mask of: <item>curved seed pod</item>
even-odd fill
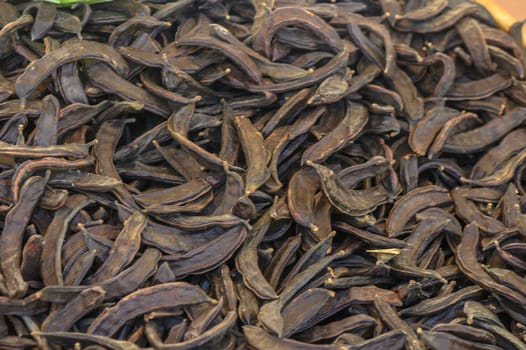
[[[424,102],[410,77],[401,69],[395,66],[391,75],[388,77],[389,83],[392,87],[400,96],[402,100],[405,114],[406,114],[410,122],[417,121],[423,117],[424,113]]]
[[[401,234],[405,225],[417,212],[430,207],[449,204],[451,203],[451,197],[446,189],[438,186],[431,185],[421,187],[409,192],[400,198],[395,204],[389,214],[386,225],[386,231],[389,237],[395,237]]]
[[[67,132],[71,130],[76,129],[102,112],[111,106],[112,106],[112,102],[106,100],[94,105],[88,105],[80,103],[73,103],[59,110],[59,118],[57,130],[57,137],[60,138]]]
[[[101,43],[84,40],[82,41],[72,41],[65,44],[59,48],[52,51],[41,58],[30,63],[22,74],[17,78],[15,87],[17,94],[20,99],[25,99],[55,70],[62,65],[79,60],[90,59],[99,60],[103,61],[112,68],[120,75],[125,76],[128,72],[128,66],[119,53],[109,46]]]
[[[425,300],[415,305],[401,310],[399,315],[406,316],[410,315],[415,316],[421,316],[430,315],[448,308],[464,300],[479,296],[484,290],[478,286],[470,286],[472,287],[467,287],[450,294]]]
[[[294,265],[290,270],[287,275],[283,278],[280,284],[280,288],[278,291],[281,293],[283,290],[296,275],[315,263],[327,255],[333,241],[335,235],[334,231],[325,238],[321,240],[316,244],[314,245],[308,250],[302,256]]]
[[[312,328],[307,331],[297,334],[297,338],[303,341],[313,342],[317,342],[321,340],[334,338],[345,332],[357,332],[363,329],[368,329],[377,325],[376,319],[364,314],[358,314],[343,318],[340,320],[328,323],[324,325],[319,325]]]
[[[249,56],[253,58],[261,73],[269,77],[278,82],[283,81],[287,81],[302,78],[309,74],[309,72],[303,69],[297,67],[297,65],[273,62],[251,49],[234,36],[227,28],[215,23],[211,23],[209,26],[213,35],[217,36],[220,39],[232,45],[237,49],[244,52]]]
[[[249,289],[245,285],[242,280],[234,281],[237,295],[238,306],[237,309],[238,316],[241,322],[245,325],[255,325],[257,322],[257,315],[259,311],[259,302],[257,296]]]
[[[322,165],[307,161],[306,164],[314,168],[320,178],[323,190],[328,199],[337,209],[346,214],[352,216],[360,216],[365,215],[375,210],[378,205],[388,202],[391,197],[391,193],[381,185],[365,190],[354,190],[345,188],[336,176],[332,170]]]
[[[105,290],[105,298],[108,299],[126,295],[136,290],[150,277],[156,272],[158,263],[162,257],[162,253],[158,250],[154,248],[147,248],[137,260],[129,267],[112,278],[97,284],[100,287]]]
[[[349,87],[348,77],[344,74],[335,74],[322,81],[314,93],[309,99],[307,103],[311,105],[315,105],[333,103],[338,101],[342,99],[345,95]]]
[[[236,205],[245,194],[244,182],[242,177],[237,173],[233,172],[229,170],[227,165],[225,165],[225,169],[226,178],[223,197],[220,202],[217,206],[212,215],[218,215],[231,214]]]
[[[367,62],[363,68],[358,70],[359,74],[353,76],[349,82],[349,88],[345,94],[346,97],[358,91],[362,88],[368,84],[372,83],[375,78],[380,75],[382,69],[374,64],[364,60],[364,62]]]
[[[490,96],[511,86],[512,82],[511,78],[502,75],[497,73],[488,77],[477,80],[462,82],[456,82],[451,88],[445,98],[450,101],[467,100],[479,100]]]
[[[305,101],[310,96],[312,92],[312,88],[307,88],[300,90],[296,93],[288,98],[281,106],[265,125],[261,132],[267,137],[268,137],[270,133],[274,131],[283,120],[295,118],[302,110],[306,108]]]
[[[62,263],[62,245],[69,223],[81,209],[95,202],[83,195],[76,194],[69,197],[65,206],[56,212],[52,221],[48,227],[45,238],[41,261],[41,274],[43,282],[46,286],[55,285],[63,285],[63,279],[61,263]]]
[[[147,328],[146,336],[149,342],[153,344],[156,349],[167,350],[186,350],[202,348],[206,348],[206,345],[221,338],[234,326],[236,319],[236,313],[233,311],[229,311],[223,320],[215,325],[211,328],[195,338],[178,343],[163,343],[160,335],[158,331],[153,332],[153,330]]]
[[[457,261],[457,265],[464,275],[475,283],[481,286],[485,289],[509,299],[509,300],[519,304],[523,302],[526,297],[520,294],[506,286],[500,284],[495,281],[486,273],[477,260],[477,253],[479,241],[479,231],[476,225],[474,223],[466,225],[460,244],[457,247],[456,255]],[[469,307],[467,301],[464,307]]]
[[[146,193],[142,193],[134,196],[135,200],[144,207],[157,204],[184,204],[196,199],[210,192],[212,188],[209,183],[199,178],[196,178],[188,181],[180,185],[163,189],[150,191]]]
[[[271,259],[266,264],[267,266],[264,272],[265,276],[269,281],[270,284],[276,289],[280,277],[287,265],[293,259],[299,248],[301,243],[301,237],[297,235],[288,238],[276,251],[273,255]]]
[[[462,339],[451,334],[439,332],[426,332],[421,333],[421,338],[430,349],[435,350],[444,349],[463,348],[475,350],[496,350],[501,348],[496,346],[486,344],[476,343],[475,342]]]
[[[108,44],[113,47],[118,46],[125,45],[136,32],[144,32],[148,30],[155,32],[161,31],[170,27],[172,23],[162,21],[154,17],[148,16],[137,16],[129,19],[125,22],[116,27],[112,32],[108,40]],[[152,37],[155,37],[155,34],[152,34]]]
[[[140,74],[141,81],[146,89],[147,90],[158,97],[165,99],[171,102],[186,104],[197,102],[201,100],[201,96],[198,95],[192,98],[188,98],[166,89],[159,85],[159,81],[160,79],[152,74],[153,72],[149,70],[143,70]]]
[[[96,257],[98,253],[95,249],[91,249],[81,255],[73,261],[72,265],[64,267],[64,285],[68,286],[72,285],[75,286],[80,284],[88,272],[91,268]]]
[[[394,107],[396,111],[402,111],[404,106],[400,96],[395,92],[388,89],[382,86],[374,84],[367,84],[362,90],[361,88],[361,93],[369,99],[376,102],[382,103],[382,104]]]
[[[390,304],[380,295],[376,295],[374,299],[374,305],[379,314],[379,315],[382,320],[389,328],[394,329],[399,329],[403,331],[406,335],[406,349],[411,350],[424,350],[425,346],[410,326],[398,316],[396,312]]]
[[[315,216],[314,197],[320,187],[319,177],[314,169],[304,168],[293,175],[289,181],[287,196],[289,210],[295,222],[310,229],[315,232],[319,230],[319,228],[315,222],[316,217]]]
[[[162,20],[177,15],[177,13],[184,10],[188,6],[193,4],[192,0],[183,0],[173,3],[167,3],[162,5],[152,16],[156,18]],[[146,15],[150,15],[149,11]],[[148,9],[149,10],[149,7],[145,7]]]
[[[27,291],[28,286],[23,277],[21,267],[23,236],[25,230],[33,211],[37,205],[40,198],[44,192],[50,174],[44,178],[37,176],[31,177],[23,183],[20,193],[20,198],[16,205],[7,213],[2,233],[0,237],[0,264],[4,277],[9,297],[23,297]]]
[[[312,288],[300,294],[281,310],[284,323],[283,336],[285,337],[289,337],[302,327],[304,323],[308,322],[312,316],[314,316],[330,297],[334,297],[335,295],[333,291],[320,288]]]
[[[278,164],[282,153],[290,143],[290,139],[289,132],[292,127],[290,126],[284,126],[276,129],[264,140],[265,147],[270,155],[270,161],[268,166],[270,174],[270,177],[264,185],[269,189],[270,192],[277,192],[283,185],[279,178],[279,173]]]
[[[90,147],[95,143],[81,144],[69,144],[46,146],[42,147],[40,146],[10,145],[0,140],[0,155],[26,158],[60,157],[84,158],[88,157]]]
[[[41,330],[45,332],[53,332],[68,331],[73,325],[77,321],[85,315],[102,304],[106,292],[101,287],[93,287],[82,291],[77,296],[73,298],[65,305],[63,309],[55,311],[48,315],[41,325]]]
[[[378,176],[392,168],[392,164],[389,160],[382,156],[373,156],[368,160],[364,163],[355,165],[345,168],[338,172],[337,176],[338,180],[348,188],[353,188],[361,182],[369,178],[372,178]]]
[[[437,83],[433,91],[433,97],[443,97],[448,94],[455,81],[456,75],[456,70],[455,61],[450,56],[440,52],[437,52],[432,55],[427,57],[420,62],[415,64],[421,64],[425,66],[431,65],[437,63],[441,63],[443,67],[442,75],[440,79]]]
[[[16,19],[4,25],[0,31],[0,56],[7,54],[11,49],[11,40],[13,33],[15,33],[20,29],[33,22],[33,17],[28,14],[24,14]]]
[[[28,316],[37,315],[42,313],[49,308],[49,303],[43,302],[40,298],[42,294],[38,292],[28,296],[23,299],[14,299],[2,296],[0,299],[0,314],[5,315]]]
[[[222,101],[223,106],[222,111],[223,116],[223,120],[221,128],[221,148],[219,152],[219,157],[225,161],[229,164],[235,164],[239,154],[239,150],[240,146],[239,142],[238,137],[234,128],[234,115],[231,104]]]
[[[456,27],[465,45],[473,59],[473,63],[475,67],[481,74],[485,75],[490,73],[495,70],[491,58],[482,29],[476,20],[470,17],[466,17],[457,23]]]
[[[300,8],[292,7],[283,7],[275,10],[264,19],[258,30],[253,37],[253,45],[254,49],[268,57],[271,57],[271,42],[276,32],[280,29],[286,26],[294,25],[311,31],[318,36],[332,49],[337,52],[343,50],[343,44],[337,32],[319,17],[308,11]]]
[[[38,280],[39,278],[40,268],[39,270],[41,256],[43,247],[43,236],[36,234],[29,237],[26,242],[22,251],[21,272],[24,280],[27,281]]]
[[[131,262],[140,248],[141,238],[141,234],[147,223],[147,219],[141,212],[135,212],[132,216],[125,221],[123,229],[116,238],[108,257],[96,272],[88,278],[87,283],[90,284],[95,284],[106,280],[116,275]]]
[[[62,32],[76,34],[78,38],[81,38],[82,25],[81,21],[78,17],[67,12],[61,11],[57,11],[54,22],[54,28]]]
[[[445,123],[440,131],[436,136],[432,144],[427,151],[429,160],[437,157],[443,149],[445,144],[452,135],[456,132],[463,129],[465,125],[469,125],[471,121],[472,122],[476,123],[480,121],[478,115],[471,113],[462,113],[457,116],[453,118]]]
[[[247,166],[247,171],[245,177],[245,193],[248,195],[254,192],[268,180],[270,175],[267,165],[269,159],[269,155],[263,143],[263,136],[246,117],[240,116],[234,119],[234,122],[244,155]]]
[[[512,157],[502,164],[501,167],[494,172],[484,177],[477,179],[473,179],[461,178],[462,182],[470,185],[483,186],[498,186],[506,183],[510,181],[513,177],[517,169],[523,164],[526,159],[526,151],[523,150],[516,155]]]
[[[453,26],[463,18],[471,15],[479,11],[479,7],[473,3],[460,3],[459,5],[447,10],[430,20],[426,21],[414,21],[407,19],[402,19],[396,22],[395,27],[397,30],[405,32],[428,33],[433,33],[441,31]]]
[[[526,284],[526,283],[521,277],[511,270],[499,268],[490,268],[483,266],[484,270],[495,280],[499,283],[517,291],[520,292],[524,289],[522,289]]]
[[[432,218],[428,220],[423,220],[419,223],[406,241],[407,247],[401,251],[399,255],[395,256],[392,261],[392,265],[394,270],[401,273],[419,277],[424,277],[423,276],[435,278],[444,283],[448,282],[436,271],[418,267],[417,260],[418,256],[421,256],[424,251],[429,248],[429,244],[434,241],[436,237],[440,235],[442,231],[449,222],[449,219],[439,219]]]
[[[28,160],[17,167],[11,179],[11,196],[15,204],[18,200],[19,194],[19,189],[22,181],[31,174],[36,171],[46,169],[57,170],[78,169],[93,165],[93,159],[89,158],[71,161],[63,159],[50,157],[44,157],[36,160]]]
[[[63,188],[70,189],[74,188],[87,191],[98,192],[105,192],[110,191],[122,182],[112,177],[89,173],[77,170],[77,171],[54,172],[49,182],[49,185],[58,188]]]
[[[240,225],[230,229],[216,238],[211,240],[207,243],[200,246],[200,247],[180,256],[170,256],[165,259],[174,273],[176,277],[185,276],[189,274],[199,274],[207,272],[219,266],[227,261],[241,245],[244,241],[247,235],[247,231],[246,227]]]
[[[282,82],[271,84],[253,85],[247,82],[244,83],[242,88],[246,89],[252,92],[269,92],[278,93],[290,91],[309,86],[322,80],[335,73],[347,64],[349,58],[350,52],[346,47],[323,66],[302,78],[297,79],[290,81]]]
[[[146,313],[165,308],[174,308],[180,306],[191,305],[206,302],[214,302],[214,300],[209,298],[202,289],[184,282],[172,282],[137,290],[119,301],[115,306],[105,309],[91,324],[87,331],[87,334],[107,336],[111,337],[129,320]]]
[[[455,211],[457,216],[466,222],[476,224],[477,227],[490,234],[496,234],[506,229],[504,224],[498,220],[481,212],[474,202],[466,198],[468,191],[469,193],[470,188],[464,188],[460,187],[452,190],[451,196],[455,205]]]
[[[481,127],[456,134],[449,138],[442,149],[447,152],[462,153],[469,153],[476,152],[483,149],[486,146],[500,139],[510,131],[523,123],[526,117],[526,109],[520,108],[516,108],[511,111],[500,118],[491,120],[482,126]]]
[[[368,120],[368,113],[367,108],[362,105],[357,103],[349,102],[347,105],[347,111],[343,119],[335,128],[316,143],[308,148],[302,155],[302,163],[305,164],[309,161],[311,162],[318,163],[325,161],[332,154],[344,147],[358,136],[362,131],[366,125]]]
[[[283,308],[294,296],[299,291],[318,273],[323,269],[336,260],[346,256],[348,252],[342,250],[328,256],[323,257],[318,261],[297,274],[290,280],[288,284],[284,286],[283,290],[280,294],[278,299],[268,302],[261,307],[258,316],[258,321],[265,327],[281,337],[285,326],[281,312]]]
[[[424,6],[418,8],[399,15],[395,15],[395,20],[402,20],[402,19],[414,21],[423,21],[428,20],[438,15],[447,8],[448,4],[448,0],[431,0],[426,2]]]
[[[364,230],[360,229],[342,221],[337,221],[332,223],[332,226],[339,231],[349,234],[367,243],[371,247],[387,249],[403,248],[407,247],[407,243],[401,240],[396,239],[387,237]]]
[[[495,337],[492,333],[481,329],[459,324],[438,324],[432,328],[431,331],[436,332],[448,333],[461,338],[473,341],[492,344],[493,346],[496,342]]]
[[[129,341],[117,340],[107,337],[74,332],[35,332],[35,336],[43,337],[50,343],[59,345],[72,347],[76,344],[79,344],[87,349],[90,346],[98,346],[113,350],[138,350],[141,348]]]
[[[278,348],[284,350],[341,350],[341,344],[310,344],[288,339],[282,339],[272,335],[260,328],[252,326],[243,326],[243,332],[250,347],[256,350],[263,350],[271,348]],[[385,349],[400,350],[404,348],[406,333],[400,330],[395,330],[383,334],[366,341],[364,343],[354,346],[345,346],[350,350],[362,350]]]
[[[517,78],[523,79],[525,74],[525,69],[524,65],[521,60],[513,56],[506,51],[500,48],[495,46],[489,45],[488,47],[492,60],[494,60],[498,67],[499,68]]]
[[[167,105],[166,101],[160,99],[134,84],[123,78],[106,65],[104,64],[94,64],[88,67],[87,72],[88,75],[93,84],[97,87],[108,93],[115,94],[126,100],[134,102],[139,102],[147,110],[167,118],[170,114],[170,110]]]
[[[181,214],[177,215],[174,215],[170,217],[165,217],[161,219],[170,225],[178,228],[182,230],[200,230],[210,228],[216,226],[224,228],[228,228],[240,225],[244,225],[247,229],[251,227],[247,220],[242,219],[236,215],[228,214],[213,216],[203,215],[189,216]],[[158,219],[161,220],[160,216]]]
[[[48,95],[43,100],[43,108],[40,115],[36,129],[34,144],[36,146],[43,147],[52,146],[57,144],[58,115],[60,106],[58,99],[52,95]]]
[[[75,62],[62,65],[57,71],[58,84],[61,94],[65,101],[71,104],[76,103],[88,104],[88,98],[85,93],[82,83],[79,76],[79,70],[77,64]],[[100,103],[105,104],[106,100]]]
[[[177,44],[183,46],[189,45],[194,46],[210,48],[216,50],[217,50],[234,62],[238,66],[255,82],[260,83],[262,78],[261,72],[257,66],[245,52],[237,50],[235,46],[226,43],[212,37],[195,37],[191,38],[185,38],[178,41]]]
[[[113,155],[118,142],[124,131],[125,125],[129,122],[133,122],[133,119],[126,119],[124,120],[109,120],[104,122],[99,129],[96,135],[98,141],[93,148],[93,155],[95,158],[95,169],[97,174],[100,175],[112,177],[122,182],[118,171],[113,161]],[[126,204],[132,208],[136,206],[135,201],[123,184],[117,184],[113,190],[116,195],[123,200]]]
[[[274,299],[278,297],[274,289],[265,278],[258,265],[258,258],[257,249],[268,229],[271,223],[270,211],[267,211],[250,229],[246,239],[238,253],[235,259],[236,268],[242,276],[245,285],[261,299]]]
[[[31,29],[31,40],[35,41],[44,37],[47,33],[53,26],[54,21],[57,14],[57,10],[55,5],[45,2],[40,2],[34,6],[38,10],[35,17],[35,21]],[[33,7],[32,5],[25,9],[23,14],[28,14]]]
[[[208,165],[220,168],[221,170],[224,166],[224,160],[220,159],[217,155],[211,153],[188,139],[189,123],[191,118],[194,113],[195,104],[190,104],[173,113],[168,120],[166,128],[172,137],[188,152],[195,156],[200,160],[204,161]],[[230,164],[229,165],[230,170],[243,170]]]

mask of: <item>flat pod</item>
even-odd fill
[[[243,278],[245,285],[261,299],[276,299],[278,296],[273,288],[263,275],[263,274],[258,264],[258,255],[257,248],[263,239],[271,223],[270,213],[265,213],[252,227],[249,231],[247,237],[240,250],[236,256],[235,261],[236,267]]]
[[[221,234],[216,238],[202,245],[198,248],[178,257],[168,257],[167,260],[171,269],[176,277],[185,276],[189,274],[201,274],[209,271],[226,262],[236,251],[246,238],[247,232],[246,226],[238,225]]]
[[[470,153],[482,150],[486,146],[500,139],[513,129],[522,124],[526,115],[526,109],[521,108],[520,107],[514,109],[500,118],[491,120],[482,126],[481,127],[456,134],[449,138],[442,149],[447,152],[462,153]]]
[[[90,284],[104,281],[114,276],[129,264],[134,258],[140,247],[141,241],[141,234],[146,226],[147,222],[146,216],[139,212],[135,212],[132,216],[125,221],[123,229],[116,238],[108,257],[96,272],[89,277],[87,281]]]
[[[453,26],[464,17],[471,15],[480,10],[476,4],[468,3],[460,3],[459,5],[449,9],[436,16],[430,20],[426,21],[414,21],[407,19],[402,19],[396,22],[395,27],[398,30],[405,32],[411,32],[422,33],[422,34],[438,32]]]
[[[246,194],[250,194],[255,191],[269,179],[270,175],[267,165],[269,158],[268,152],[265,147],[263,141],[263,136],[253,125],[250,120],[242,116],[234,118],[234,121],[243,151],[247,165],[247,172],[245,176],[245,190]]]
[[[500,347],[487,344],[478,343],[466,340],[463,339],[450,334],[438,332],[423,332],[421,336],[423,340],[430,349],[436,350],[441,349],[466,348],[474,350],[495,350],[500,349]]]
[[[406,194],[396,202],[391,211],[387,220],[386,229],[387,232],[390,237],[395,237],[401,234],[405,225],[410,219],[415,214],[419,211],[430,207],[447,204],[451,203],[451,197],[449,194],[448,190],[438,186],[431,185],[414,189]]]
[[[274,336],[264,331],[263,329],[252,326],[243,326],[243,332],[249,345],[256,350],[262,350],[276,348],[287,350],[341,350],[341,345],[335,344],[311,344],[289,339],[282,339]],[[346,346],[345,348],[351,350],[363,350],[384,349],[388,348],[394,350],[399,350],[404,348],[405,338],[405,333],[401,331],[391,331],[371,339],[361,344],[357,345]]]
[[[258,31],[254,35],[253,42],[253,46],[256,51],[263,53],[268,57],[271,57],[271,42],[274,35],[280,28],[291,25],[295,25],[312,31],[323,40],[332,49],[338,52],[342,50],[343,46],[342,42],[337,32],[319,17],[308,11],[300,8],[290,7],[283,7],[275,10],[266,17]]]
[[[118,52],[109,46],[101,43],[84,40],[82,41],[72,41],[45,55],[41,58],[32,62],[26,67],[24,72],[17,78],[15,86],[16,92],[20,99],[25,99],[56,69],[61,66],[68,63],[86,59],[100,60],[103,61],[115,70],[119,75],[124,76],[128,73],[128,65]]]
[[[87,70],[87,73],[94,85],[99,88],[108,93],[115,94],[128,101],[141,103],[145,109],[152,112],[165,117],[169,117],[170,111],[165,100],[160,99],[141,88],[130,82],[104,64],[99,63],[90,65]]]
[[[172,282],[137,290],[119,301],[115,306],[105,309],[91,324],[87,331],[88,334],[107,336],[111,337],[129,320],[146,313],[165,308],[191,305],[206,302],[214,302],[200,288],[184,282]]]
[[[314,169],[305,168],[296,172],[289,181],[287,196],[287,199],[289,210],[296,223],[304,226],[318,232],[319,228],[316,224],[314,196],[320,187],[319,178]]]
[[[27,291],[28,285],[24,280],[21,269],[22,245],[23,234],[25,230],[33,211],[36,207],[40,198],[43,194],[49,177],[45,178],[38,176],[34,176],[25,181],[21,189],[20,195],[20,199],[16,205],[8,212],[6,216],[2,233],[0,237],[0,266],[3,272],[6,286],[10,297],[22,297]]]
[[[372,188],[363,190],[355,190],[346,188],[338,179],[331,169],[322,165],[307,161],[306,165],[314,168],[320,178],[323,190],[328,199],[337,209],[346,214],[352,216],[363,216],[375,210],[377,206],[389,201],[392,194],[386,188],[381,185],[376,186]]]
[[[178,41],[178,45],[189,45],[214,49],[220,51],[221,53],[229,58],[243,70],[251,79],[257,83],[260,83],[262,78],[260,70],[250,57],[242,51],[237,50],[233,45],[225,43],[212,37],[202,37],[204,38],[195,37],[193,38],[185,38]]]
[[[90,346],[99,346],[113,350],[138,350],[141,348],[129,341],[117,340],[107,337],[75,332],[36,332],[34,336],[43,337],[50,343],[65,346],[75,346],[76,343],[86,347],[86,349]]]
[[[307,161],[318,163],[325,161],[330,155],[338,151],[354,140],[362,131],[366,125],[368,120],[368,112],[366,107],[358,103],[349,102],[346,107],[346,113],[343,119],[335,128],[316,143],[305,150],[302,156],[302,163],[306,164]]]
[[[53,26],[54,21],[57,14],[57,10],[55,5],[45,2],[41,2],[35,6],[37,10],[34,23],[31,29],[31,40],[35,41],[44,37],[47,33]],[[29,6],[24,9],[24,14],[27,14],[34,6]]]

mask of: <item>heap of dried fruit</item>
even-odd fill
[[[359,349],[526,349],[526,187],[526,55],[519,22],[508,34],[497,28],[491,16],[475,2],[454,0],[356,0],[328,3],[305,0],[180,0],[175,2],[121,0],[59,8],[47,2],[0,3],[0,321],[0,348],[127,349]]]

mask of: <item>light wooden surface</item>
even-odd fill
[[[526,1],[522,0],[492,0],[496,3],[511,14],[516,18],[520,20],[525,19],[526,17]]]
[[[526,18],[526,0],[475,0],[487,8],[494,17],[500,27],[507,31],[508,31],[512,24],[518,20]],[[526,25],[523,28],[523,39],[524,37],[523,45],[526,45]]]

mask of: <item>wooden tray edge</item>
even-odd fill
[[[491,13],[495,20],[502,29],[508,32],[511,27],[518,20],[501,6],[494,2],[494,0],[474,0],[483,6]],[[523,45],[526,46],[526,30],[523,26]]]

